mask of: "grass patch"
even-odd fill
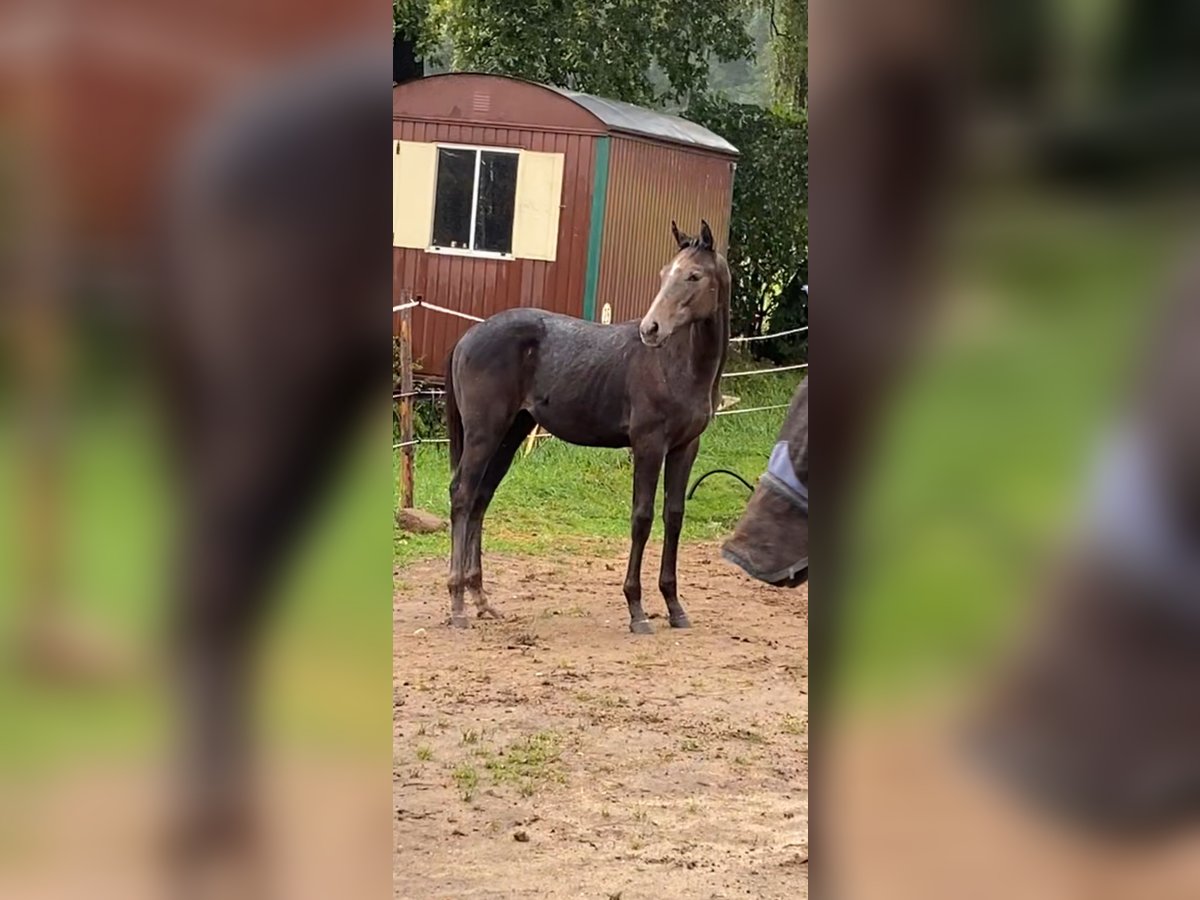
[[[475,768],[467,763],[462,763],[453,770],[452,776],[465,803],[472,800],[479,781],[478,774]]]
[[[566,780],[561,768],[562,737],[554,731],[541,731],[514,742],[498,752],[485,757],[484,765],[494,784],[514,786],[520,795],[525,797],[532,796],[538,787],[550,782],[562,783]]]
[[[792,714],[784,714],[780,729],[783,733],[791,735],[801,735],[805,734],[807,727],[806,717],[797,716]]]
[[[538,619],[549,619],[557,617],[586,618],[592,614],[581,606],[577,605],[572,606],[564,609],[547,608],[538,614]]]
[[[433,760],[433,749],[427,745],[423,745],[417,748],[416,754],[417,758],[423,762]]]
[[[725,736],[726,738],[733,739],[755,744],[763,744],[768,743],[766,739],[761,733],[745,729],[736,729],[728,732]]]
[[[538,643],[538,637],[535,631],[529,630],[524,630],[514,636],[512,641],[514,645],[526,647],[536,647]]]
[[[629,705],[626,700],[616,695],[590,692],[585,690],[576,691],[576,698],[583,703],[587,703],[607,709],[614,709]]]

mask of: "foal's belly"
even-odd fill
[[[551,396],[535,400],[527,406],[537,423],[544,429],[562,440],[579,445],[601,447],[630,447],[630,413],[621,405],[606,406],[593,400],[564,403],[561,397]],[[635,419],[641,418],[644,432],[659,434],[665,441],[667,450],[687,445],[704,431],[709,422],[708,407],[706,402],[703,408],[659,409],[641,416],[634,412]]]
[[[570,406],[555,404],[552,399],[549,403],[535,401],[529,409],[538,425],[558,438],[567,442],[584,446],[605,447],[629,447],[627,424],[616,414],[609,416],[594,404],[583,404]]]
[[[556,384],[543,386],[541,390],[533,390],[523,404],[539,425],[554,436],[569,443],[585,446],[629,446],[629,414],[615,391],[596,390],[596,385],[571,384],[568,380],[560,380]]]

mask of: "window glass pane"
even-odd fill
[[[476,150],[439,148],[438,155],[436,194],[432,242],[434,246],[466,248],[469,244]]]
[[[481,157],[479,190],[474,249],[505,253],[511,253],[514,214],[518,155],[513,153],[483,152]]]

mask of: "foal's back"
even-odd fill
[[[483,420],[496,416],[512,416],[522,409],[528,411],[537,423],[560,439],[589,446],[628,446],[629,376],[632,364],[647,351],[638,337],[638,322],[604,325],[542,310],[523,308],[504,311],[471,328],[455,348],[452,359],[454,389],[466,428],[484,427]]]

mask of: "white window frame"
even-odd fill
[[[518,169],[519,171],[521,148],[516,148],[481,145],[435,142],[436,149],[476,150],[469,231],[469,244],[474,245],[478,200],[480,171],[481,167],[481,152],[507,153],[518,157]],[[464,248],[451,248],[434,245],[432,234],[437,211],[437,186],[440,167],[440,154],[436,161],[434,173],[434,199],[433,214],[430,219],[430,234],[427,252],[450,255],[510,260],[515,258],[512,253],[505,253],[494,251],[477,250],[472,246]],[[514,207],[514,226],[516,212]]]

